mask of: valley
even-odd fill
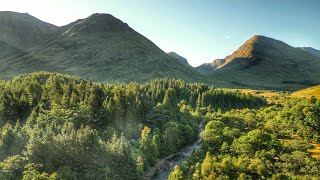
[[[219,32],[234,29],[245,32],[247,20],[251,21],[258,13],[243,21],[234,22],[222,21],[219,26],[206,29],[206,25],[220,20],[211,17],[197,18],[209,12],[203,12],[175,23],[170,15],[162,12],[160,17],[148,9],[139,13],[132,10],[115,14],[127,21],[136,23],[131,25],[108,13],[94,13],[58,26],[41,20],[30,14],[11,11],[0,11],[0,179],[9,180],[60,180],[95,179],[126,180],[163,179],[174,180],[235,179],[239,180],[260,179],[284,180],[289,179],[320,179],[320,51],[301,42],[302,36],[291,36],[298,39],[289,43],[262,35],[252,35],[253,29],[263,25],[249,26],[251,31],[240,38],[229,35],[214,34]],[[231,46],[234,51],[225,57],[211,58],[219,51],[228,52]],[[182,48],[161,33],[168,33],[172,39],[185,42]],[[228,5],[228,14],[254,13],[255,8],[243,12],[231,11]],[[146,26],[138,26],[143,20],[136,21],[142,12]],[[196,56],[202,64],[193,68]],[[175,47],[174,51],[166,53],[158,44],[165,49]],[[283,37],[286,41],[291,35],[286,30]],[[190,61],[178,52],[185,52]],[[297,48],[291,44],[305,45]],[[95,4],[87,4],[86,10]],[[175,31],[183,26],[183,32]],[[150,39],[140,33],[151,35]],[[229,28],[236,24],[242,27]],[[224,42],[210,42],[219,39]],[[203,63],[205,56],[209,63]],[[189,52],[196,49],[202,52]],[[169,2],[170,7],[176,2]],[[156,33],[162,34],[155,38]],[[205,25],[200,23],[205,20]]]
[[[187,83],[181,80],[154,80],[144,84],[132,83],[105,84],[84,80],[78,77],[54,73],[40,72],[15,77],[12,81],[0,81],[0,118],[1,122],[0,169],[0,179],[17,179],[31,177],[49,179],[77,179],[81,177],[103,179],[143,179],[155,165],[158,174],[148,178],[164,179],[180,177],[184,179],[194,178],[245,177],[251,178],[280,176],[296,178],[309,177],[318,177],[319,167],[316,151],[311,144],[317,144],[319,140],[319,99],[292,98],[288,95],[284,96],[280,93],[246,90],[221,89],[201,83]],[[292,166],[303,157],[302,165],[308,162],[308,175],[304,174],[305,170],[299,170],[294,166],[287,167],[288,160]],[[165,164],[172,172],[165,170],[166,166],[158,165]],[[273,100],[267,102],[266,95]],[[242,161],[247,162],[239,167]],[[281,139],[291,139],[285,142]]]

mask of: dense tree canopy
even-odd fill
[[[209,113],[218,113],[235,108],[256,108],[266,105],[265,101],[261,98],[235,91],[217,89],[208,85],[196,83],[188,84],[180,80],[154,80],[149,83],[143,84],[132,83],[126,84],[119,83],[113,84],[96,83],[65,75],[41,72],[16,77],[12,81],[0,81],[0,162],[0,179],[143,179],[144,172],[154,165],[159,159],[175,153],[185,145],[196,139],[199,132],[200,118]],[[231,146],[231,138],[241,136],[233,126],[230,130],[224,128],[226,138]],[[317,115],[315,110],[306,110],[308,122],[312,127],[317,128],[318,124],[312,120]],[[171,177],[180,179],[184,176],[180,167],[176,167],[176,171]]]
[[[319,116],[320,104],[320,100],[296,99],[287,98],[280,104],[273,105],[255,109],[233,109],[223,113],[212,111],[207,111],[202,117],[206,124],[204,132],[202,134],[202,139],[200,152],[195,151],[186,163],[181,176],[187,179],[320,179],[320,156],[314,151],[310,151],[314,145],[319,144],[320,138],[319,134],[320,130],[319,125],[320,120]],[[176,174],[175,170],[172,174]]]

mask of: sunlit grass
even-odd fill
[[[267,101],[269,103],[275,103],[279,102],[280,103],[283,98],[288,96],[288,94],[284,92],[280,91],[266,90],[262,90],[246,89],[239,89],[239,91],[245,93],[249,93],[257,96],[264,97]]]
[[[307,98],[311,98],[313,96],[319,99],[320,97],[320,85],[316,86],[305,89],[292,93],[292,97],[299,98],[303,98],[303,97]]]

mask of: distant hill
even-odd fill
[[[320,99],[320,85],[316,85],[318,86],[315,86],[301,90],[295,92],[291,94],[292,97],[296,97],[301,98],[305,97],[306,98],[311,98],[313,96],[319,99]]]
[[[213,71],[216,67],[212,66],[212,64],[210,63],[204,63],[199,66],[194,68],[198,71],[204,73],[209,73]]]
[[[211,63],[205,63],[197,67],[196,66],[196,70],[200,71],[198,72],[208,73],[212,73],[214,69],[215,69],[221,65],[225,62],[225,59],[216,59]]]
[[[260,89],[295,90],[296,90],[312,86],[320,83],[320,59],[317,57],[301,50],[290,46],[284,42],[263,36],[254,36],[243,44],[242,46],[226,59],[225,63],[218,67],[217,69],[211,77],[223,81],[229,82],[231,87],[246,87]]]
[[[171,52],[167,53],[168,55],[176,60],[180,63],[191,67],[191,65],[189,64],[187,59],[174,52]]]
[[[300,49],[305,51],[316,56],[320,57],[320,50],[315,49],[311,47],[299,47]]]
[[[84,19],[80,19],[65,26],[57,27],[41,21],[27,14],[23,14],[11,12],[0,12],[0,38],[0,47],[6,47],[6,53],[0,56],[0,79],[9,79],[18,74],[42,71],[65,73],[79,76],[86,79],[90,79],[103,82],[113,82],[117,81],[126,82],[133,81],[144,82],[156,78],[170,78],[183,79],[187,81],[198,81],[203,78],[199,73],[189,66],[179,63],[160,49],[156,45],[146,38],[132,29],[125,23],[109,14],[94,14]],[[20,33],[27,29],[26,33]],[[18,51],[18,53],[12,53]]]

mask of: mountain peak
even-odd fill
[[[273,39],[268,37],[267,36],[261,35],[260,35],[255,35],[251,38],[249,39]]]
[[[319,82],[319,74],[317,72],[320,67],[320,59],[313,55],[291,46],[281,41],[271,38],[263,36],[254,36],[248,40],[241,46],[230,56],[226,58],[226,62],[215,70],[214,73],[222,79],[228,79],[233,83],[240,86],[252,86],[267,87],[272,89],[276,86],[284,89],[290,87],[290,89],[296,89],[320,83]]]
[[[40,39],[44,33],[51,29],[55,27],[54,25],[44,22],[32,16],[27,13],[22,13],[7,11],[0,11],[0,40],[10,46],[20,49],[27,49],[31,47],[34,43]]]
[[[239,60],[243,59],[252,60],[251,64],[255,64],[261,59],[263,52],[267,49],[273,48],[274,49],[280,49],[288,46],[287,44],[281,41],[271,38],[261,35],[254,35],[253,37],[248,40],[241,46],[231,55],[227,57],[225,63],[218,67],[219,68],[220,68],[234,61],[235,60]]]
[[[185,65],[190,66],[190,64],[189,64],[187,59],[181,56],[175,52],[171,52],[167,53],[168,55],[176,60],[180,63]]]
[[[271,38],[266,36],[260,35],[254,35],[254,36],[245,42],[245,45],[254,45],[259,43],[260,44],[276,43],[281,43],[285,44],[284,42]]]
[[[85,33],[104,32],[122,32],[131,31],[132,29],[125,23],[120,20],[109,14],[100,13],[96,13],[84,19],[80,19],[70,25],[72,26],[64,33],[70,35],[81,33]]]
[[[249,39],[263,40],[272,40],[281,41],[264,35],[257,35],[259,34],[255,35],[251,38]]]

